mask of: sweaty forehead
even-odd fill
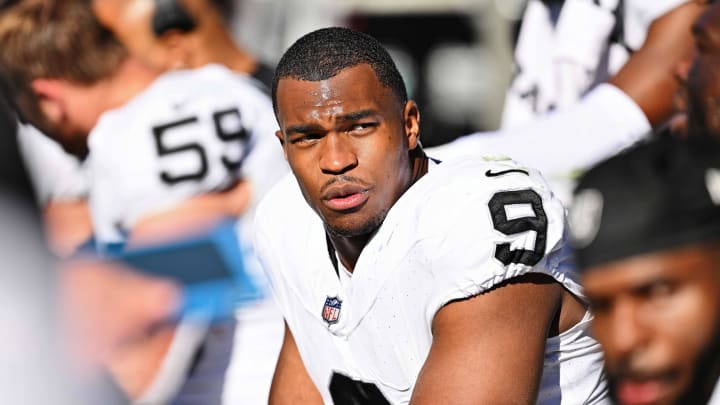
[[[284,78],[279,81],[277,89],[278,111],[280,116],[294,115],[308,109],[336,109],[341,106],[344,110],[358,108],[365,109],[369,108],[381,110],[391,108],[393,99],[392,92],[379,82],[373,70],[367,65],[359,65],[341,71],[336,75],[327,79],[318,81],[309,81],[292,78]]]

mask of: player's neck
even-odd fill
[[[329,239],[333,247],[338,254],[339,260],[345,268],[351,273],[353,272],[358,259],[364,248],[375,233],[374,231],[373,233],[350,237],[345,237],[336,235],[328,234]]]
[[[257,69],[258,64],[256,60],[239,48],[235,47],[234,52],[221,54],[228,59],[222,62],[233,71],[249,75],[252,75]]]
[[[410,151],[410,156],[412,171],[412,179],[410,185],[411,186],[426,174],[428,173],[429,167],[429,159],[423,150],[422,146],[418,145],[415,149]]]
[[[201,41],[202,51],[206,56],[205,63],[214,63],[223,65],[236,72],[251,75],[257,69],[257,62],[253,56],[237,45],[224,28],[218,27],[213,31],[207,32],[203,41]]]
[[[106,88],[107,92],[105,102],[105,109],[111,109],[119,107],[127,103],[148,87],[161,73],[137,58],[130,56],[122,63],[116,72],[106,83]]]

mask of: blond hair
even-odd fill
[[[91,85],[112,75],[127,56],[127,52],[115,37],[96,20],[88,1],[84,0],[22,0],[0,12],[0,76],[7,92],[23,113],[40,113],[31,86],[33,81],[40,78],[59,79],[82,85]]]

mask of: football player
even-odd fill
[[[273,70],[260,62],[234,40],[226,23],[233,11],[233,1],[213,0],[93,0],[93,9],[101,22],[112,30],[130,51],[152,65],[160,69],[195,68],[212,63],[221,64],[242,75],[249,75],[264,85],[269,94]],[[266,403],[273,371],[282,339],[282,316],[269,296],[251,305],[244,306],[237,311],[238,323],[244,326],[236,330],[236,341],[225,387],[225,402],[230,403]],[[243,218],[252,217],[251,212],[237,211],[237,207],[243,206],[241,198],[260,197],[263,190],[241,182],[226,193],[203,196],[201,200],[194,199],[176,208],[167,221],[156,215],[152,224],[147,221],[141,225],[144,234],[163,235],[168,228],[174,233],[178,225],[178,218],[185,220],[189,215],[178,213],[181,209],[190,215],[198,211],[230,209],[229,215],[245,214]],[[256,273],[259,282],[266,283],[259,269]],[[252,200],[243,204],[251,211],[253,207]],[[251,224],[245,224],[242,229],[249,230]],[[247,247],[248,258],[253,250]],[[172,221],[171,228],[165,225]]]
[[[720,146],[715,138],[691,136],[688,140],[660,139],[636,147],[604,162],[587,172],[580,180],[571,212],[571,228],[583,282],[595,316],[592,328],[605,353],[606,368],[613,398],[620,404],[720,404],[720,390],[717,384],[720,373]]]
[[[143,228],[158,229],[158,220],[168,226],[182,220],[193,224],[216,218],[218,210],[181,209],[173,216],[167,213],[181,203],[204,192],[228,189],[240,179],[249,180],[256,198],[286,169],[281,155],[269,134],[275,129],[269,98],[251,81],[218,66],[210,66],[193,71],[179,71],[162,75],[128,53],[110,33],[99,25],[85,1],[21,1],[0,14],[0,38],[2,42],[3,78],[9,86],[18,109],[29,122],[79,155],[88,154],[87,163],[91,175],[89,194],[95,237],[104,244],[144,238]],[[172,397],[185,378],[183,372],[191,366],[196,350],[188,350],[182,346],[198,346],[205,336],[201,328],[181,328],[187,333],[181,338],[166,330],[114,357],[112,369],[131,396],[150,402],[162,402]],[[213,395],[219,395],[222,378],[214,378],[214,384],[206,385]],[[168,361],[165,355],[171,340],[170,355],[180,350],[181,362]],[[216,400],[205,398],[207,404]]]
[[[590,319],[579,284],[565,260],[564,209],[537,172],[507,160],[486,162],[475,159],[439,163],[426,157],[419,144],[420,114],[417,104],[408,99],[402,79],[387,52],[374,38],[345,28],[326,28],[305,35],[287,50],[277,66],[272,95],[280,129],[277,134],[293,173],[278,184],[261,203],[256,220],[256,247],[286,321],[286,333],[271,392],[270,404],[371,403],[457,404],[534,403],[551,404],[606,403],[600,347],[588,331]]]
[[[574,179],[578,172],[636,142],[667,123],[674,114],[673,95],[678,91],[679,83],[675,73],[677,64],[686,64],[692,55],[691,25],[706,6],[703,1],[674,0],[664,1],[627,0],[623,1],[600,1],[578,0],[553,1],[531,0],[527,5],[515,53],[515,75],[507,94],[501,129],[495,132],[473,134],[430,151],[437,157],[444,158],[470,154],[505,154],[541,170],[551,183],[554,192],[566,203],[571,202]]]

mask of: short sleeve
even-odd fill
[[[420,229],[420,233],[425,235],[416,251],[422,254],[436,284],[428,290],[431,297],[428,302],[427,319],[430,323],[437,310],[449,302],[480,294],[507,280],[532,272],[548,274],[571,289],[579,292],[579,286],[570,278],[572,269],[566,265],[567,254],[564,248],[565,216],[564,208],[548,189],[543,179],[535,172],[515,166],[496,165],[475,179],[470,179],[440,191],[445,195],[430,199],[427,214],[433,218],[420,218],[428,229]],[[448,201],[448,196],[454,196],[455,203]]]

